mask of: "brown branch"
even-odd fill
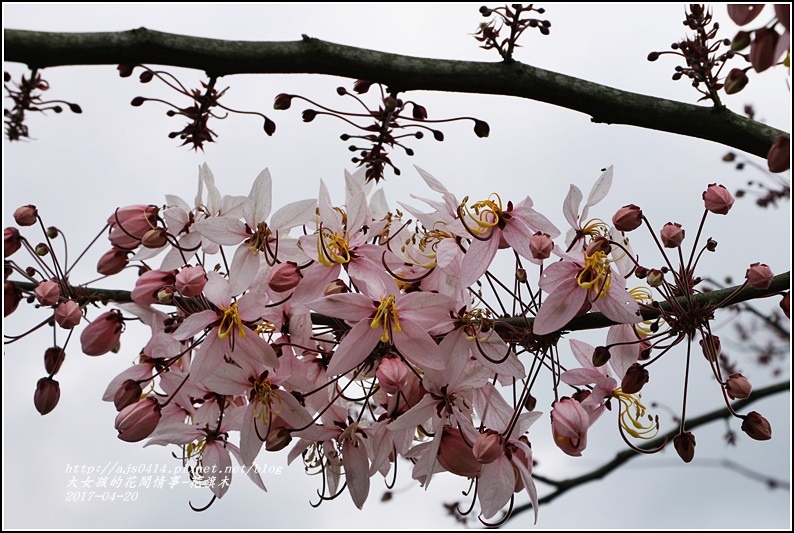
[[[301,41],[287,42],[230,41],[178,35],[140,28],[121,32],[83,33],[42,32],[8,29],[4,30],[5,60],[26,64],[32,68],[79,65],[155,64],[204,70],[210,76],[252,73],[304,73],[332,75],[381,82],[398,91],[425,90],[514,96],[547,103],[587,114],[597,123],[630,125],[705,139],[765,158],[774,139],[784,132],[736,114],[724,108],[704,107],[628,92],[517,62],[490,63],[433,59],[387,53],[336,44],[305,36]]]
[[[610,461],[588,473],[576,477],[558,481],[539,476],[533,473],[533,477],[537,480],[553,486],[555,490],[539,499],[537,504],[542,505],[551,502],[570,490],[590,482],[602,479],[630,460],[641,455],[630,448],[619,453]],[[763,398],[790,391],[790,381],[785,381],[754,391],[749,398],[732,403],[733,410],[737,411]],[[726,408],[721,408],[695,418],[687,418],[686,427],[690,430],[714,421],[731,417],[731,412]],[[671,440],[679,431],[678,427],[638,447],[648,450],[660,447],[666,439]],[[531,502],[514,508],[511,519],[523,512],[532,509]]]

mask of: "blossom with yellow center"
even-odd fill
[[[240,315],[237,302],[233,302],[228,308],[224,309],[220,324],[218,327],[218,337],[222,339],[228,338],[232,333],[235,327],[237,328],[237,337],[244,339],[246,335]]]
[[[390,332],[398,333],[401,331],[397,309],[395,303],[397,298],[393,295],[385,297],[381,297],[379,306],[371,323],[371,328],[376,329],[380,326],[381,320],[383,323],[383,333],[380,339],[384,343],[390,341]]]
[[[475,237],[481,237],[486,235],[490,229],[499,224],[504,215],[501,198],[498,194],[492,193],[487,200],[482,200],[475,203],[469,209],[466,205],[468,197],[464,198],[458,210],[462,221],[464,218],[464,214],[476,224],[476,227],[470,227],[464,222],[466,229]]]
[[[610,263],[605,252],[601,251],[597,251],[590,255],[585,254],[585,265],[577,277],[577,282],[580,287],[589,290],[594,289],[599,297],[604,298],[609,291],[611,284],[611,270]]]

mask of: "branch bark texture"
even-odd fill
[[[765,158],[774,139],[785,132],[736,114],[724,108],[698,106],[629,92],[513,61],[493,63],[434,59],[400,55],[336,44],[305,36],[301,41],[277,42],[230,41],[171,34],[140,28],[121,32],[77,33],[43,32],[8,29],[4,30],[5,60],[26,64],[32,68],[78,65],[154,64],[202,70],[212,76],[239,74],[305,73],[330,75],[381,82],[398,91],[424,90],[514,96],[547,103],[589,115],[594,123],[629,125],[708,140]]]

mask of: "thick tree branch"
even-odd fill
[[[564,480],[557,481],[533,474],[533,478],[555,487],[554,491],[538,499],[539,505],[550,503],[569,490],[603,478],[630,460],[641,455],[630,448],[619,453],[610,461],[586,474]],[[749,398],[732,403],[733,410],[738,411],[758,400],[777,394],[790,391],[791,381],[786,381],[753,391]],[[690,430],[713,421],[727,418],[731,416],[731,412],[726,408],[720,408],[695,418],[688,418],[686,422],[686,429]],[[670,440],[679,433],[679,428],[677,427],[669,432],[639,446],[643,449],[650,450],[660,447],[666,440]],[[514,508],[511,519],[523,512],[529,510],[533,507],[529,503]]]
[[[398,55],[336,44],[304,36],[301,42],[276,42],[228,41],[171,34],[140,28],[124,32],[86,33],[39,32],[8,29],[4,30],[5,60],[27,64],[31,68],[76,65],[155,64],[202,70],[213,76],[249,73],[301,73],[324,74],[381,82],[396,90],[427,90],[514,96],[544,102],[587,114],[597,123],[630,125],[705,139],[765,158],[773,141],[782,131],[738,115],[724,108],[703,107],[624,91],[516,62],[489,63],[435,59]]]
[[[742,289],[729,301],[724,300],[742,286],[738,286],[702,293],[691,298],[695,306],[713,306],[723,303],[723,307],[750,300],[767,297],[782,293],[790,288],[790,272],[776,275],[767,289],[761,290],[747,286]],[[97,303],[131,303],[131,291],[121,290],[77,287],[73,292],[81,298]],[[589,313],[570,321],[563,330],[568,331],[599,329],[616,324],[601,313]],[[529,317],[512,317],[495,320],[495,328],[498,332],[513,335],[532,325],[533,319]],[[314,324],[337,328],[345,326],[340,319],[314,313],[311,318]],[[29,282],[14,281],[22,291],[32,292],[37,285]],[[642,312],[645,319],[654,319],[660,314],[652,309],[647,309]],[[663,302],[659,305],[666,310],[670,310],[669,303]],[[681,297],[682,306],[687,302]]]

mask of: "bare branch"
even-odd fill
[[[154,64],[204,70],[211,76],[251,73],[305,73],[333,75],[385,83],[394,91],[426,90],[514,96],[544,102],[587,114],[597,123],[630,125],[709,140],[765,158],[775,138],[784,132],[736,114],[723,107],[703,107],[624,91],[516,62],[490,63],[433,59],[399,55],[335,44],[306,36],[299,42],[278,42],[228,41],[171,34],[140,28],[122,32],[82,33],[40,32],[9,29],[4,30],[5,60],[27,64],[31,68],[78,65]]]

